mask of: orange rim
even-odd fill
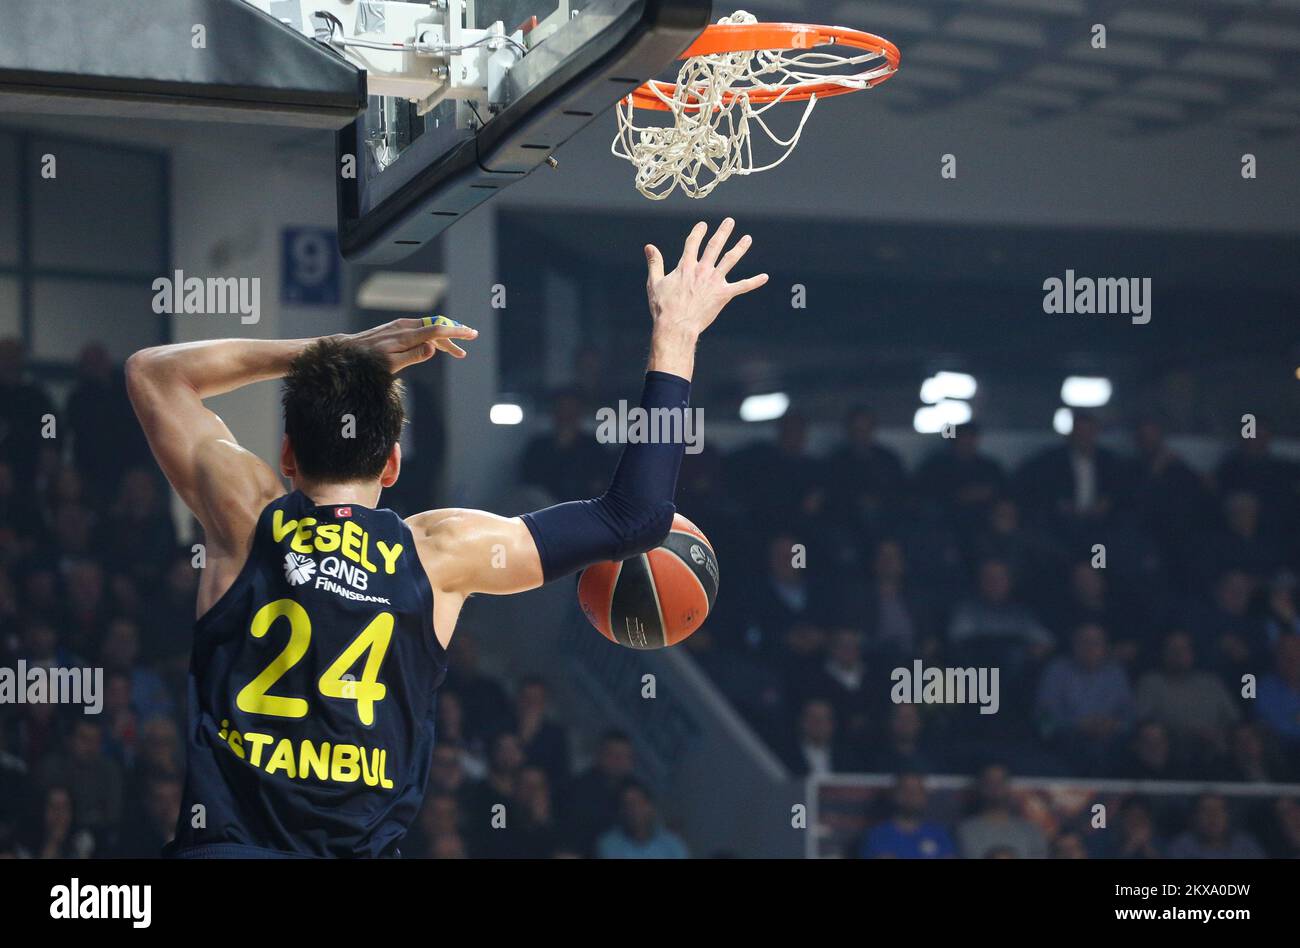
[[[788,23],[752,23],[748,24],[716,24],[709,26],[681,56],[681,61],[703,55],[762,50],[808,50],[825,45],[843,45],[875,53],[884,57],[891,68],[888,72],[867,81],[867,88],[874,87],[892,76],[899,66],[900,54],[896,46],[884,38],[862,31],[841,27]],[[750,103],[761,104],[777,101],[805,101],[814,96],[824,98],[863,90],[847,87],[830,81],[805,83],[776,89],[755,89],[747,93]],[[638,108],[671,111],[655,90],[670,99],[675,95],[678,84],[651,79],[631,94],[632,104]],[[723,100],[728,103],[739,93],[728,93]]]

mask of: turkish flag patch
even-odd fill
[[[336,518],[350,518],[352,515],[352,509],[349,505],[348,507],[342,507],[336,508]]]

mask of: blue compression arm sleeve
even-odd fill
[[[546,583],[598,562],[626,559],[657,547],[671,530],[677,479],[685,448],[684,439],[677,439],[676,443],[627,443],[608,490],[598,498],[561,504],[527,514],[522,518],[530,531],[539,553]],[[681,377],[653,370],[647,373],[640,406],[652,421],[658,416],[656,410],[674,409],[684,414],[689,406],[690,383]]]

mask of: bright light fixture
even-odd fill
[[[788,409],[790,402],[788,395],[782,392],[775,392],[748,396],[742,402],[739,409],[739,417],[745,422],[761,422],[779,419],[785,414]]]

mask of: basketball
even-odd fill
[[[589,621],[611,642],[635,649],[655,649],[678,644],[700,627],[709,614],[717,594],[719,578],[718,559],[708,539],[691,521],[677,513],[669,535],[658,548],[624,561],[598,563],[584,570],[578,584],[579,602]]]

